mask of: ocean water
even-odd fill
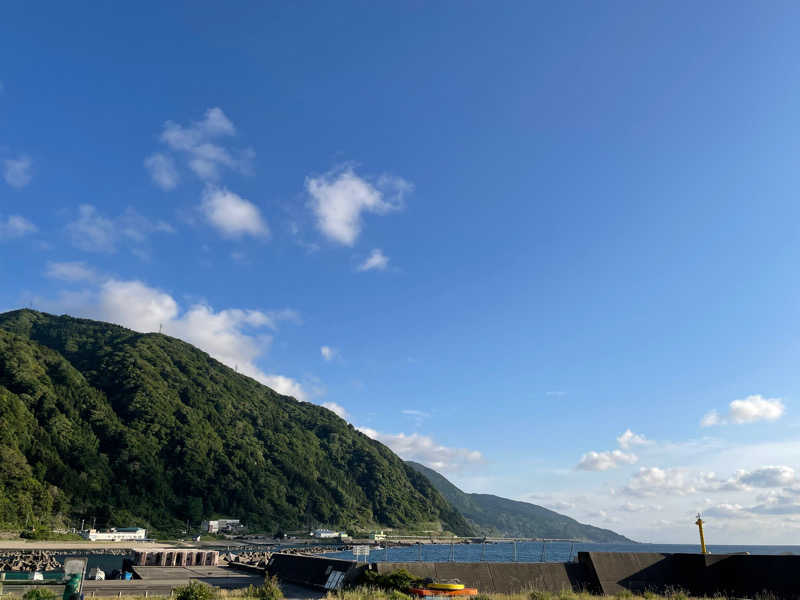
[[[699,545],[651,544],[616,544],[553,542],[517,542],[515,555],[515,544],[509,542],[493,543],[453,544],[421,544],[417,546],[391,547],[384,549],[371,549],[367,562],[409,562],[413,561],[444,562],[451,560],[458,562],[566,562],[575,558],[579,551],[612,552],[700,553]],[[707,548],[713,554],[719,554],[748,552],[752,554],[800,554],[800,546],[732,546],[712,545]],[[350,551],[325,554],[332,557],[353,560],[355,555]]]

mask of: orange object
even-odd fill
[[[478,594],[478,590],[475,588],[466,588],[459,590],[448,591],[422,588],[410,588],[410,593],[417,596],[424,597],[432,597],[436,598],[453,597],[457,596],[462,597],[474,596]]]

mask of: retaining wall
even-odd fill
[[[458,579],[466,585],[487,593],[511,593],[532,589],[558,593],[563,590],[583,590],[605,594],[617,594],[626,590],[637,592],[651,591],[663,593],[669,590],[681,589],[694,596],[723,596],[754,597],[759,594],[768,594],[777,599],[800,599],[800,556],[782,555],[716,555],[641,553],[626,552],[615,553],[579,552],[577,563],[528,563],[388,562],[365,564],[330,558],[273,553],[266,571],[284,581],[320,588],[356,582],[366,568],[385,574],[401,569],[421,578],[444,579]]]
[[[487,593],[513,593],[533,588],[545,591],[560,592],[564,590],[580,590],[586,587],[587,576],[584,565],[577,563],[502,563],[484,562],[470,563],[448,562],[431,563],[419,562],[383,562],[371,564],[369,568],[383,574],[402,569],[418,577],[441,579],[459,579],[461,583]]]
[[[800,598],[800,556],[786,555],[726,555],[580,552],[579,559],[589,579],[586,586],[600,593],[615,594],[624,590],[664,592],[670,589],[680,589],[697,596],[752,596],[766,594],[779,598]]]

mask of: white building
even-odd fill
[[[92,529],[82,532],[83,537],[91,541],[130,541],[137,540],[141,541],[146,539],[146,528],[131,527],[129,528],[113,528],[106,530],[100,530]]]
[[[345,537],[348,535],[345,533],[339,532],[327,529],[316,529],[310,533],[311,537],[320,538],[332,538]]]
[[[201,526],[201,530],[210,533],[216,533],[220,531],[231,531],[242,528],[242,526],[239,519],[219,519],[217,520],[202,521]]]

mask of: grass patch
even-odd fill
[[[37,541],[83,541],[84,539],[79,534],[69,533],[58,533],[45,529],[23,530],[19,535],[20,538]]]

